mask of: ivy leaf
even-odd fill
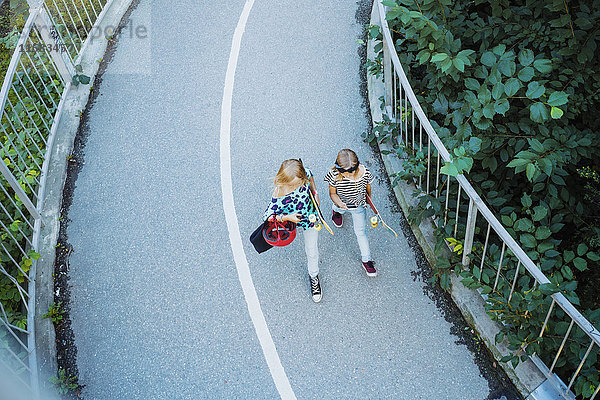
[[[441,68],[440,68],[442,72],[446,73],[448,70],[453,64],[451,59],[449,58],[447,58],[441,62],[441,65],[440,63]]]
[[[521,85],[520,81],[518,79],[514,78],[509,78],[504,85],[504,90],[506,95],[510,97],[516,94],[519,89],[520,89]]]
[[[512,61],[504,60],[500,62],[498,66],[498,70],[504,75],[508,77],[509,77],[513,76],[516,71],[516,64]]]
[[[567,263],[574,259],[575,258],[575,254],[573,251],[567,250],[563,253],[564,262],[565,261]]]
[[[583,256],[588,250],[588,248],[586,244],[582,243],[578,245],[577,249],[577,253],[579,256]]]
[[[520,218],[514,225],[514,229],[518,231],[529,232],[533,232],[535,229],[533,225],[532,221],[526,218]]]
[[[402,13],[402,10],[396,7],[386,13],[386,20],[391,21],[392,21],[396,19],[400,16],[401,20],[404,24],[408,24],[410,22],[410,18],[408,14],[406,13]]]
[[[530,138],[529,140],[528,138],[528,142],[534,151],[540,153],[544,152],[545,148],[544,147],[538,139],[534,138]]]
[[[537,242],[533,235],[529,234],[530,233],[525,233],[520,236],[520,240],[521,242],[525,247],[533,249],[537,246]]]
[[[480,103],[483,105],[487,104],[491,99],[491,94],[490,90],[487,87],[483,86],[479,89],[477,97]]]
[[[473,159],[470,157],[462,157],[457,160],[458,168],[460,173],[469,173],[473,165]]]
[[[548,101],[547,103],[551,106],[557,107],[566,104],[568,100],[568,96],[569,95],[564,92],[560,91],[556,91],[549,95]]]
[[[470,49],[465,49],[467,50],[461,50],[456,56],[464,59],[471,55],[475,54],[475,51]]]
[[[428,50],[421,50],[417,55],[417,59],[418,59],[420,64],[423,64],[428,61],[431,54]],[[375,49],[376,53],[377,51],[377,46]],[[380,44],[383,42],[379,43]]]
[[[494,107],[496,113],[504,115],[508,111],[510,107],[509,103],[507,99],[500,99],[495,102]]]
[[[574,267],[575,266],[578,270],[583,271],[587,269],[587,261],[584,259],[580,257],[578,257],[573,260]]]
[[[452,64],[453,64],[455,68],[461,72],[464,72],[465,68],[465,64],[463,60],[457,57],[452,60]]]
[[[439,169],[441,173],[456,177],[458,174],[459,173],[457,167],[452,163],[445,163],[447,164],[443,166]]]
[[[549,258],[553,258],[559,255],[560,253],[557,251],[552,249],[545,252],[544,255]]]
[[[555,174],[551,176],[551,178],[552,182],[557,185],[566,186],[566,183],[562,177],[558,175]]]
[[[433,106],[434,111],[441,114],[447,114],[448,112],[448,105],[449,107],[448,101],[444,95],[440,93],[437,97],[432,106]]]
[[[536,102],[531,105],[530,106],[530,119],[535,122],[540,123],[542,123],[549,119],[548,111],[547,107],[542,103],[540,102]]]
[[[546,158],[540,158],[538,161],[539,165],[541,169],[546,175],[550,176],[552,175],[553,165],[551,161],[550,161]]]
[[[564,114],[563,110],[557,107],[552,106],[551,109],[550,116],[551,114],[552,119],[560,119],[563,115]]]
[[[535,175],[536,169],[534,164],[532,163],[528,163],[526,167],[526,175],[529,181],[533,181]]]
[[[480,151],[483,140],[480,138],[474,136],[469,138],[469,140],[466,144],[468,149],[471,154],[474,154]]]
[[[501,82],[499,82],[495,84],[492,89],[492,97],[495,99],[493,100],[498,100],[503,95],[504,91],[504,84]]]
[[[487,51],[485,52],[484,52],[481,58],[481,62],[485,65],[489,67],[493,66],[496,62],[496,57],[492,52],[488,51]]]
[[[548,73],[552,71],[552,64],[550,60],[548,59],[539,59],[534,61],[533,65],[535,69],[539,71],[540,73],[544,74]]]
[[[545,207],[541,206],[535,206],[534,209],[534,214],[532,217],[534,222],[535,220],[536,222],[541,220],[546,216],[548,211],[547,210]]]
[[[501,362],[505,363],[511,360],[515,356],[511,355],[507,355],[507,356],[502,357],[500,361]]]
[[[30,257],[34,260],[38,260],[41,256],[41,255],[33,250],[29,250],[27,254],[28,254],[29,258]]]
[[[376,39],[380,32],[380,27],[376,25],[373,25],[369,30],[369,34],[372,39]]]
[[[531,207],[532,203],[532,200],[530,196],[526,193],[524,193],[521,199],[521,202],[523,206],[528,208]]]
[[[513,222],[509,215],[501,215],[501,219],[503,223],[506,226],[511,227],[513,226]]]
[[[483,115],[487,118],[492,119],[494,115],[495,111],[494,104],[492,103],[487,103],[483,109]]]
[[[538,227],[535,233],[535,235],[536,239],[540,240],[544,240],[550,237],[551,233],[550,229],[546,226],[541,226],[539,227]]]
[[[520,158],[516,158],[512,160],[511,160],[507,166],[510,167],[517,167],[525,165],[531,162],[530,161],[530,160]]]
[[[493,52],[498,55],[501,56],[505,53],[506,49],[506,45],[502,44],[500,44],[493,48]]]
[[[592,261],[598,261],[600,260],[600,256],[599,256],[594,252],[588,252],[587,254],[587,258]]]
[[[573,273],[569,266],[567,265],[563,265],[562,269],[561,267],[561,271],[562,273],[564,278],[568,280],[572,280],[573,278]]]
[[[532,79],[534,75],[534,71],[532,67],[525,67],[519,71],[518,76],[519,79],[524,82],[528,82]]]
[[[444,53],[436,53],[432,56],[431,61],[432,62],[439,62],[447,59],[448,58],[448,54]]]
[[[545,92],[545,88],[544,86],[539,84],[537,81],[533,81],[528,84],[528,88],[526,94],[526,96],[530,99],[536,99],[542,96]]]
[[[529,66],[534,60],[534,54],[532,50],[528,49],[524,49],[519,53],[518,60],[519,58],[519,63],[523,66]]]
[[[480,87],[480,82],[473,78],[468,78],[466,79],[465,80],[465,85],[467,89],[478,91]]]
[[[497,345],[497,343],[501,343],[504,339],[504,332],[501,331],[497,333],[495,339],[494,337],[494,341]]]

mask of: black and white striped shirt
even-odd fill
[[[324,180],[332,186],[336,188],[337,193],[341,200],[343,202],[350,208],[355,208],[366,204],[366,191],[367,185],[371,183],[374,178],[368,168],[364,167],[365,171],[363,175],[359,179],[355,181],[345,177],[341,176],[339,172],[335,169],[330,170],[326,175]]]

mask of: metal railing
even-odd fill
[[[525,276],[534,278],[533,288],[551,282],[549,280],[508,232],[480,197],[465,176],[461,174],[455,177],[439,173],[445,162],[451,162],[450,154],[436,133],[421,107],[405,74],[396,51],[386,18],[386,11],[380,0],[376,0],[383,38],[383,76],[385,87],[384,99],[387,113],[399,128],[398,140],[409,149],[419,150],[426,158],[426,172],[413,181],[425,193],[435,193],[435,197],[445,196],[443,224],[454,222],[454,236],[457,240],[459,220],[464,220],[464,235],[462,263],[466,268],[469,264],[479,215],[484,219],[479,221],[480,232],[486,232],[479,268],[481,272],[485,265],[495,264],[494,291],[502,284],[501,278],[510,285],[509,304],[513,297],[518,278]],[[543,336],[550,318],[557,318],[557,310],[562,310],[561,315],[569,321],[569,327],[556,354],[550,354],[553,363],[549,368],[536,356],[532,357],[534,362],[565,398],[572,398],[573,394],[570,390],[595,345],[600,347],[600,333],[571,303],[562,293],[551,294],[552,300],[543,325],[539,326],[539,339]],[[563,377],[558,377],[554,369],[575,323],[583,331],[589,340],[589,345],[573,375],[567,378],[568,384],[564,384]],[[486,262],[486,257],[493,241],[501,245],[499,262],[493,263]],[[509,259],[517,266],[513,269],[507,268]],[[590,398],[595,398],[600,390],[600,384]],[[468,202],[468,210],[460,205],[463,200]],[[451,184],[456,188],[453,192],[450,188]],[[515,273],[510,279],[509,272]]]
[[[45,183],[54,139],[67,94],[71,88],[72,76],[86,48],[112,0],[45,0],[30,6],[29,14],[5,76],[0,95],[0,156],[4,162],[0,162],[0,285],[11,298],[0,298],[0,362],[14,373],[15,377],[32,396],[38,397],[38,385],[34,322],[35,310],[35,280]]]

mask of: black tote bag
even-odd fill
[[[264,238],[262,233],[264,226],[265,222],[260,224],[250,236],[250,241],[253,245],[255,249],[259,254],[264,252],[268,250],[273,247],[273,246],[266,242]]]

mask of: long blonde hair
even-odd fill
[[[355,152],[350,149],[342,149],[338,154],[336,160],[336,165],[341,168],[345,169],[349,169],[353,167],[359,163],[358,157]],[[338,173],[338,181],[343,179],[342,173]],[[336,167],[334,166],[331,170],[335,172],[338,172]]]
[[[303,164],[297,159],[288,159],[283,162],[274,180],[274,185],[276,189],[282,186],[289,185],[294,179],[299,178],[301,179],[303,185],[308,183],[309,179],[304,168]]]

